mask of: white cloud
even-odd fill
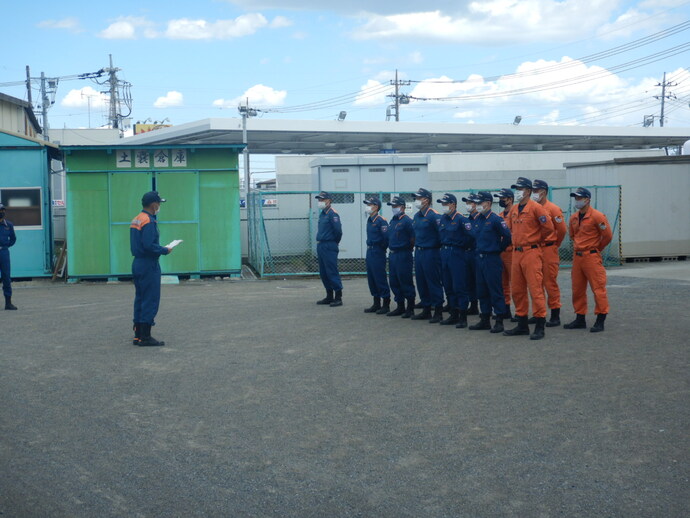
[[[287,18],[283,16],[277,16],[271,21],[270,26],[272,28],[282,28],[291,26],[293,24],[292,21]]]
[[[256,108],[265,108],[277,106],[281,106],[285,100],[288,92],[284,90],[277,90],[261,84],[257,84],[248,89],[242,95],[230,100],[222,99],[213,100],[213,106],[221,108],[235,108],[241,104],[245,104],[248,100],[250,106]]]
[[[119,18],[98,34],[101,38],[110,39],[136,39],[142,35],[148,38],[153,38],[158,36],[157,32],[153,29],[153,24],[143,17],[137,17],[130,16]]]
[[[383,104],[390,100],[385,96],[393,92],[393,86],[386,84],[374,79],[369,79],[367,83],[360,88],[360,92],[354,102],[354,105],[359,106],[375,106]]]
[[[64,107],[77,108],[100,108],[108,105],[109,99],[107,95],[100,92],[89,86],[78,89],[74,89],[68,92],[62,100],[61,99],[60,105]]]
[[[47,20],[39,22],[37,25],[40,28],[46,28],[67,30],[74,33],[81,32],[83,31],[78,20],[73,17],[70,17],[59,20]]]
[[[165,108],[181,106],[183,103],[183,94],[179,92],[175,91],[168,91],[166,96],[158,97],[154,103],[154,107],[159,108]]]

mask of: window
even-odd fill
[[[17,227],[42,227],[42,221],[41,188],[38,187],[34,188],[3,188],[0,192],[0,201],[6,208],[6,217]]]
[[[404,172],[419,172],[421,168],[417,167],[403,167],[402,170]]]
[[[371,192],[369,193],[365,193],[365,199],[372,198],[376,197],[380,199],[383,205],[390,201],[391,197],[390,193]]]
[[[386,168],[382,167],[378,167],[376,168],[369,168],[368,171],[371,172],[386,172]]]
[[[334,173],[346,173],[350,171],[349,168],[335,168],[331,171]]]
[[[332,193],[333,198],[332,201],[333,204],[354,204],[354,193]]]

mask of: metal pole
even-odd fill
[[[30,68],[27,64],[26,69],[26,82],[27,92],[28,102],[32,110],[33,110],[32,100],[31,81],[30,72]]]
[[[399,122],[399,108],[400,104],[399,99],[399,86],[398,75],[398,71],[396,68],[395,77],[395,118],[396,122]]]
[[[666,85],[666,73],[664,72],[662,84],[661,105],[660,126],[661,127],[665,126],[664,125],[664,119],[665,101],[666,93],[665,95]]]
[[[42,113],[43,135],[44,140],[49,141],[49,126],[48,119],[47,115],[49,102],[46,90],[46,80],[45,73],[41,71],[41,103]]]

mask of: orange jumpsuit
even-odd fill
[[[502,280],[502,284],[505,302],[507,308],[510,309],[511,299],[511,292],[510,287],[511,277],[512,259],[513,247],[511,243],[500,255],[503,263]],[[508,227],[510,228],[510,221],[508,217],[509,208],[498,214],[506,221]]]
[[[515,203],[509,214],[513,245],[513,251],[511,277],[511,289],[516,316],[525,317],[529,314],[529,302],[528,293],[532,300],[532,315],[537,318],[544,318],[546,314],[545,298],[543,284],[543,253],[540,243],[544,242],[554,231],[553,223],[544,208],[538,203],[528,199],[520,212],[520,205]]]
[[[543,250],[543,283],[548,299],[548,306],[551,310],[561,308],[560,291],[557,281],[560,261],[559,252],[559,248],[567,232],[567,227],[564,219],[562,210],[557,205],[547,199],[542,205],[553,223],[554,231],[545,241],[541,243]]]
[[[595,300],[595,314],[609,314],[609,307],[606,286],[607,277],[602,262],[601,252],[611,241],[613,236],[611,227],[605,215],[589,205],[583,215],[579,210],[571,216],[569,227],[569,234],[574,246],[574,251],[572,273],[572,297],[575,313],[583,315],[587,314],[587,298],[586,289],[589,282]]]

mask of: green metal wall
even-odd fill
[[[183,167],[135,167],[118,167],[116,161],[122,152],[121,147],[66,148],[68,270],[71,277],[109,277],[130,275],[132,258],[129,243],[130,222],[141,210],[141,195],[155,187],[167,201],[161,208],[158,218],[162,246],[175,239],[185,240],[172,254],[161,258],[161,269],[168,274],[237,273],[241,270],[238,148],[186,148],[187,162]],[[153,156],[163,148],[157,147],[130,148],[131,153],[146,152]]]

